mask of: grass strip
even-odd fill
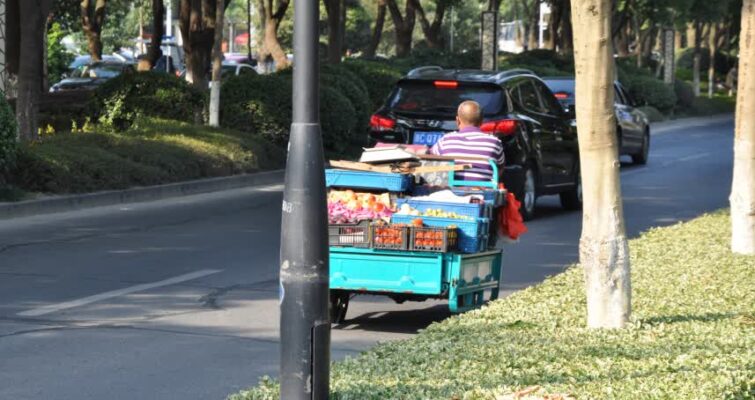
[[[251,134],[228,129],[218,129],[168,120],[144,118],[135,126],[124,132],[88,132],[58,133],[44,137],[41,141],[21,146],[16,168],[9,175],[9,182],[19,189],[28,192],[59,193],[77,193],[104,190],[111,190],[260,171],[283,168],[285,160],[285,150]]]
[[[652,229],[630,242],[632,260],[633,312],[631,327],[621,330],[589,330],[585,328],[586,308],[582,270],[576,266],[538,285],[491,303],[486,307],[433,324],[412,339],[382,344],[356,357],[335,363],[331,370],[331,399],[493,399],[516,398],[510,394],[532,386],[540,386],[541,399],[546,394],[568,394],[580,399],[755,399],[755,257],[733,255],[729,250],[729,214],[723,211],[702,216],[692,221],[668,227]],[[229,396],[234,400],[278,399],[277,383],[266,377],[257,387]]]

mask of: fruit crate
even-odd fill
[[[369,221],[363,221],[357,224],[334,224],[328,226],[328,238],[330,246],[347,247],[352,247],[369,248],[371,244],[370,237],[370,228]]]
[[[333,169],[326,169],[325,173],[326,183],[326,187],[346,187],[351,188],[380,190],[394,192],[406,192],[412,187],[413,175],[393,173],[383,173],[364,171],[356,171]]]
[[[371,225],[371,229],[372,247],[376,249],[401,250],[409,250],[409,227],[405,225]]]
[[[471,218],[486,217],[487,209],[491,205],[480,203],[460,203],[407,199],[396,199],[395,203],[397,208],[400,208],[403,204],[407,204],[411,207],[421,212],[424,212],[430,209],[440,209],[446,212],[450,212],[455,213],[461,216],[465,216]]]
[[[423,220],[424,225],[432,227],[445,227],[454,226],[458,228],[459,243],[458,244],[458,250],[463,253],[475,253],[486,249],[488,242],[490,219],[486,218],[477,218],[471,221],[456,219],[434,217],[402,215],[400,214],[394,214],[391,218],[391,222],[395,224],[411,224],[413,220],[419,218]]]
[[[416,251],[435,252],[443,253],[455,251],[458,245],[458,232],[456,228],[420,227],[412,227],[410,231],[410,250]]]

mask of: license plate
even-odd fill
[[[420,132],[414,132],[413,137],[413,144],[425,145],[430,146],[434,145],[438,140],[444,136],[445,132],[438,132],[424,131]]]

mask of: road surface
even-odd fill
[[[278,264],[281,185],[274,185],[154,202],[11,220],[0,221],[0,399],[221,399],[230,393],[255,384],[261,376],[278,374]],[[631,237],[652,226],[668,225],[726,206],[731,179],[733,122],[720,119],[705,126],[688,123],[655,130],[648,166],[622,166],[622,184],[628,233]],[[529,224],[530,232],[516,244],[505,245],[503,295],[539,282],[576,261],[581,213],[561,211],[556,198],[541,198],[538,210],[540,217]],[[332,330],[332,352],[335,359],[356,354],[380,341],[408,338],[431,323],[448,317],[446,303],[438,301],[397,305],[378,297],[363,297],[353,300],[346,321]]]

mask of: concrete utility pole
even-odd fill
[[[280,345],[281,353],[280,376],[280,398],[288,400],[323,400],[328,398],[329,387],[330,323],[328,310],[329,302],[329,256],[327,243],[327,214],[324,169],[324,159],[319,116],[319,72],[318,41],[319,1],[296,0],[294,20],[293,121],[291,129],[282,208],[280,283]]]
[[[165,34],[168,38],[173,36],[173,28],[172,24],[173,18],[173,13],[172,0],[166,0],[166,21]]]
[[[497,70],[498,46],[498,13],[495,11],[487,11],[482,13],[481,43],[482,55],[482,64],[481,69],[484,70],[493,71]]]
[[[664,32],[665,37],[664,44],[664,83],[671,85],[674,83],[675,62],[674,57],[674,44],[675,32],[673,28],[666,28]]]

